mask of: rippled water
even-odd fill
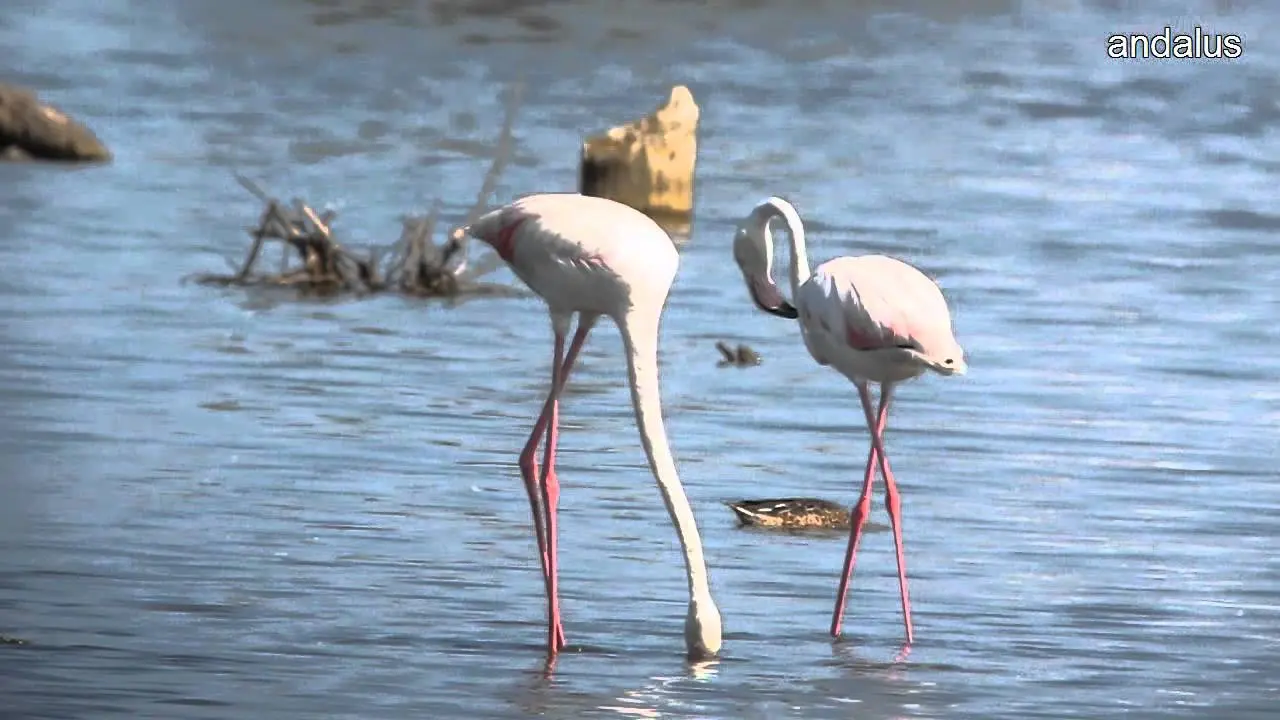
[[[7,2],[0,14],[6,72],[94,126],[118,155],[109,168],[0,167],[0,632],[29,642],[0,648],[0,715],[17,718],[466,717],[995,718],[1262,717],[1280,701],[1280,492],[1276,482],[1280,268],[1276,188],[1280,176],[1278,11],[1263,3],[1178,3],[980,2],[961,12],[940,1],[778,6],[641,2],[608,13],[568,4],[479,7],[412,2]],[[398,299],[303,303],[180,282],[242,252],[258,207],[230,177],[233,169],[340,210],[338,229],[350,243],[389,241],[399,232],[397,216],[440,199],[456,221],[479,185],[499,122],[501,87],[526,79],[516,158],[498,195],[574,188],[581,135],[650,109],[675,81],[690,84],[703,107],[697,219],[663,327],[663,381],[669,431],[704,538],[727,633],[723,660],[708,667],[686,667],[680,634],[686,596],[677,546],[634,434],[616,331],[601,326],[569,391],[562,448],[562,589],[571,652],[544,678],[542,589],[515,459],[545,389],[550,348],[543,306],[525,293],[447,305]],[[843,540],[738,531],[723,500],[805,494],[852,502],[868,442],[853,387],[807,357],[795,327],[752,310],[728,255],[732,222],[768,193],[787,195],[809,220],[813,256],[886,251],[927,268],[948,292],[972,369],[963,379],[927,378],[900,391],[887,444],[901,482],[918,641],[906,663],[893,662],[901,639],[890,537],[878,531],[864,541],[842,643],[825,636]],[[1243,34],[1246,54],[1237,62],[1118,62],[1105,59],[1105,35],[1167,24]],[[750,343],[766,360],[754,369],[717,369],[716,339]]]

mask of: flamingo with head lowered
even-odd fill
[[[732,250],[753,301],[762,311],[784,318],[799,320],[803,341],[815,361],[838,371],[856,385],[872,440],[859,498],[850,515],[851,530],[830,629],[832,636],[840,636],[845,601],[862,529],[870,510],[870,498],[877,465],[885,480],[887,509],[894,538],[904,626],[908,645],[914,640],[902,537],[899,492],[883,446],[883,433],[892,394],[897,384],[931,371],[946,376],[963,374],[967,368],[963,351],[954,336],[948,306],[938,286],[919,270],[897,259],[881,255],[835,257],[810,272],[802,221],[793,206],[781,198],[771,197],[756,206],[738,228]],[[791,240],[790,279],[793,302],[786,302],[772,276],[773,242],[769,224],[774,217],[784,220]],[[868,383],[880,385],[879,404],[874,409]]]
[[[459,231],[489,244],[520,279],[547,303],[555,336],[548,398],[518,461],[529,497],[548,599],[548,654],[554,657],[565,645],[558,600],[557,515],[559,488],[555,467],[560,393],[590,330],[601,315],[613,318],[622,336],[633,409],[646,455],[683,548],[689,595],[685,632],[687,651],[693,659],[714,656],[722,646],[721,616],[712,596],[694,514],[681,485],[663,424],[659,389],[658,338],[661,315],[678,268],[679,256],[668,234],[645,214],[615,201],[571,193],[533,194],[483,215]],[[535,454],[544,431],[547,440],[541,474]],[[578,314],[577,328],[566,350],[565,345],[573,314]]]

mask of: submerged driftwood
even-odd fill
[[[468,261],[468,238],[458,232],[437,245],[434,236],[439,217],[438,201],[426,215],[404,216],[401,237],[390,246],[355,252],[339,243],[332,232],[336,211],[318,212],[300,198],[284,204],[248,179],[237,174],[237,180],[265,204],[257,225],[248,231],[253,240],[245,259],[233,275],[197,275],[197,283],[228,286],[290,286],[310,294],[352,293],[362,295],[383,292],[396,292],[419,297],[451,297],[479,286],[474,281],[499,266],[500,261],[488,255],[474,265]],[[512,133],[519,100],[518,89],[512,89],[507,98],[506,113],[492,163],[463,225],[469,225],[482,215],[512,152]],[[269,239],[284,243],[285,254],[280,268],[275,273],[261,270],[264,245]]]

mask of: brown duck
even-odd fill
[[[781,499],[744,500],[727,504],[744,526],[792,528],[848,529],[850,525],[850,509],[834,502],[815,498],[785,498]]]

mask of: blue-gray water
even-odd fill
[[[609,11],[562,3],[487,15],[450,5],[337,2],[20,1],[0,8],[3,71],[89,123],[117,153],[106,168],[0,167],[0,631],[30,644],[0,647],[0,716],[7,718],[452,718],[456,717],[945,718],[1268,717],[1280,701],[1280,496],[1277,479],[1280,180],[1280,9],[1257,3],[983,2],[959,12],[946,3],[637,3]],[[635,436],[616,331],[607,322],[593,335],[563,411],[562,590],[570,653],[543,679],[544,602],[516,457],[546,387],[551,336],[542,305],[528,294],[479,298],[453,307],[390,297],[332,303],[285,301],[179,282],[242,253],[259,206],[230,177],[233,169],[341,211],[337,228],[352,245],[395,238],[399,216],[441,199],[456,222],[478,187],[500,119],[499,91],[522,74],[529,83],[517,128],[518,151],[497,196],[574,188],[580,137],[651,109],[676,81],[690,84],[702,107],[698,213],[662,330],[663,389],[669,432],[699,521],[727,631],[722,661],[692,672],[681,657],[685,590],[677,545]],[[807,357],[795,327],[750,306],[728,253],[733,222],[766,194],[790,197],[810,222],[812,256],[886,251],[926,268],[947,291],[972,372],[963,378],[927,377],[900,390],[887,443],[902,489],[918,643],[903,664],[891,537],[878,531],[864,540],[841,644],[826,637],[843,540],[738,531],[723,500],[806,494],[852,502],[868,445],[854,388]],[[1242,60],[1116,62],[1105,58],[1105,35],[1172,24],[1244,35]],[[717,369],[716,339],[750,343],[766,360],[756,369]]]

